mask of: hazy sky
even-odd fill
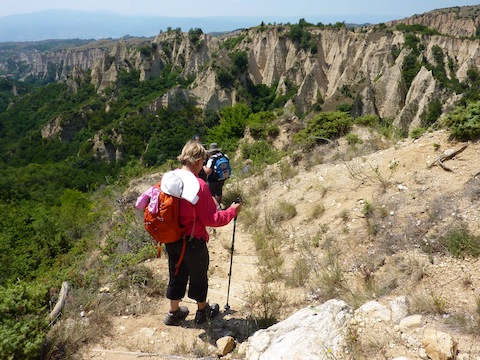
[[[160,16],[183,17],[230,16],[295,16],[308,17],[308,15],[349,15],[358,14],[391,15],[405,17],[426,12],[435,9],[454,6],[479,5],[480,1],[458,0],[347,0],[0,0],[0,16],[27,13],[50,9],[97,10],[106,10],[119,13]]]

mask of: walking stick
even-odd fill
[[[228,277],[229,276],[228,284],[227,297],[226,305],[224,307],[225,310],[230,310],[229,299],[230,286],[231,280],[232,271],[233,257],[234,247],[235,233],[236,227],[237,215],[234,219],[233,233],[232,237],[231,250],[230,248],[231,253],[230,266]],[[234,202],[239,203],[240,199],[238,199]]]

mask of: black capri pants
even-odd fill
[[[166,293],[166,297],[171,300],[180,300],[185,296],[187,284],[189,281],[188,297],[198,302],[202,302],[206,301],[208,286],[208,280],[209,254],[206,242],[204,239],[191,238],[187,240],[185,253],[184,257],[179,267],[178,275],[174,277],[175,268],[181,253],[183,243],[183,239],[174,243],[166,244],[166,249],[168,254],[169,276],[169,281]]]
[[[223,192],[223,188],[225,181],[223,180],[219,181],[212,181],[208,182],[208,185],[212,196],[222,196]]]

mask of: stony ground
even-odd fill
[[[113,318],[110,334],[82,349],[79,359],[131,359],[146,356],[159,359],[207,358],[215,353],[215,340],[224,335],[234,335],[238,346],[227,358],[243,359],[246,336],[252,333],[254,324],[249,319],[261,302],[253,300],[263,293],[260,284],[265,270],[259,262],[255,249],[253,230],[272,225],[282,242],[279,253],[284,262],[281,266],[282,279],[275,288],[283,302],[275,309],[282,319],[309,304],[322,302],[334,290],[320,281],[325,270],[337,264],[343,275],[342,291],[337,291],[354,307],[370,300],[405,295],[409,298],[413,312],[426,313],[429,326],[447,329],[459,342],[459,349],[466,359],[480,357],[480,342],[475,332],[467,331],[467,325],[451,324],[447,320],[457,318],[458,313],[469,319],[477,318],[480,281],[480,262],[474,258],[459,259],[446,255],[439,239],[457,224],[466,224],[470,232],[480,236],[480,143],[452,143],[444,131],[427,134],[417,140],[410,139],[363,156],[360,147],[374,146],[378,140],[368,133],[360,134],[365,143],[356,150],[341,141],[338,148],[327,147],[305,158],[294,168],[287,166],[275,166],[261,176],[257,174],[229,185],[241,188],[248,203],[236,222],[235,243],[229,300],[230,310],[226,311],[230,250],[234,223],[214,231],[209,245],[211,257],[209,301],[218,303],[223,311],[211,324],[196,326],[193,322],[196,305],[188,297],[184,302],[191,312],[183,327],[167,327],[162,322],[169,305],[165,298],[151,298],[145,312]],[[367,358],[418,357],[418,344],[392,338],[387,349],[374,348],[361,349]],[[301,287],[285,287],[284,282],[302,269],[300,263],[310,269],[310,279]],[[166,256],[146,263],[158,276],[166,278]],[[280,220],[277,213],[284,206],[281,201],[295,205],[296,215],[290,220]],[[466,145],[465,149],[443,163],[445,169],[434,161],[441,156]]]

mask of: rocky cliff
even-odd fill
[[[411,25],[416,24],[420,24],[436,30],[443,34],[459,37],[473,37],[479,34],[477,29],[480,27],[480,15],[479,6],[461,6],[436,10],[404,19],[391,22],[388,25],[395,25],[401,23]]]
[[[120,70],[139,69],[141,81],[156,77],[167,64],[179,69],[184,78],[194,79],[186,91],[175,90],[150,105],[151,110],[177,103],[171,99],[178,95],[193,98],[201,109],[216,109],[235,104],[238,98],[238,86],[221,86],[218,77],[218,70],[232,66],[231,53],[240,52],[247,54],[248,63],[246,70],[236,76],[240,87],[249,78],[253,83],[276,87],[277,95],[285,95],[289,89],[297,90],[286,106],[294,106],[297,113],[307,114],[313,105],[322,104],[322,110],[333,110],[340,104],[352,104],[356,116],[374,113],[382,118],[394,119],[394,123],[407,132],[420,124],[421,117],[430,101],[435,98],[450,104],[456,93],[447,90],[430,69],[436,66],[444,67],[448,78],[465,82],[469,68],[480,69],[480,42],[478,38],[463,38],[476,34],[480,18],[472,15],[480,6],[439,10],[392,23],[387,26],[368,27],[353,31],[345,28],[325,27],[306,27],[310,40],[308,47],[290,36],[290,26],[276,25],[247,29],[223,38],[214,37],[203,34],[198,40],[192,41],[187,33],[172,31],[159,34],[154,39],[107,41],[80,48],[48,53],[33,52],[16,59],[28,67],[23,76],[31,75],[58,80],[67,79],[73,71],[90,73],[92,82],[100,92],[115,82]],[[423,64],[410,83],[405,82],[405,73],[412,65],[407,61],[415,51],[406,43],[407,33],[398,31],[394,26],[400,22],[411,24],[420,23],[449,35],[434,35],[416,34],[418,45],[417,63]],[[443,65],[435,56],[439,48],[441,52]]]

